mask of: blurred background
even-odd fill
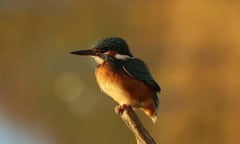
[[[157,123],[153,124],[142,112],[137,112],[146,127],[159,144],[240,144],[240,138],[240,100],[240,75],[240,2],[235,0],[170,0],[150,1],[136,0],[132,1],[94,0],[90,1],[84,0],[0,0],[0,144],[91,144],[95,143],[110,144],[135,143],[135,138],[119,117],[115,114],[114,109],[116,103],[102,93],[95,82],[94,71],[95,63],[91,58],[73,56],[68,53],[73,50],[90,48],[99,39],[111,36],[119,36],[126,40],[135,56],[144,60],[149,67],[154,77],[160,84],[162,91],[159,97],[161,101]]]

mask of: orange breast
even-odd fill
[[[98,83],[103,92],[105,92],[107,95],[111,97],[117,102],[121,105],[124,104],[131,105],[132,107],[139,108],[148,109],[152,114],[155,110],[154,102],[152,96],[153,95],[155,91],[148,86],[142,82],[133,78],[124,72],[121,67],[118,71],[113,72],[110,64],[105,62],[97,67],[95,72],[97,80]]]

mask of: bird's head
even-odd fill
[[[94,57],[97,63],[99,63],[99,64],[107,60],[109,57],[114,58],[120,60],[126,60],[132,57],[132,55],[125,40],[122,39],[118,37],[109,37],[111,38],[106,38],[99,41],[93,46],[93,48],[85,50],[80,50],[71,52],[71,54],[80,55],[85,55]]]

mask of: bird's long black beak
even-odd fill
[[[87,50],[81,50],[70,52],[70,54],[78,55],[82,55],[85,56],[83,55],[88,56],[95,56],[96,54],[95,50],[94,52],[93,49],[89,49]]]

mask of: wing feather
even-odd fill
[[[150,72],[149,71],[147,67],[144,63],[144,62],[139,59],[135,58],[131,58],[133,59],[129,59],[123,66],[123,70],[130,76],[145,83],[147,85],[154,89],[155,91],[160,92],[160,87],[157,83],[152,77]]]

